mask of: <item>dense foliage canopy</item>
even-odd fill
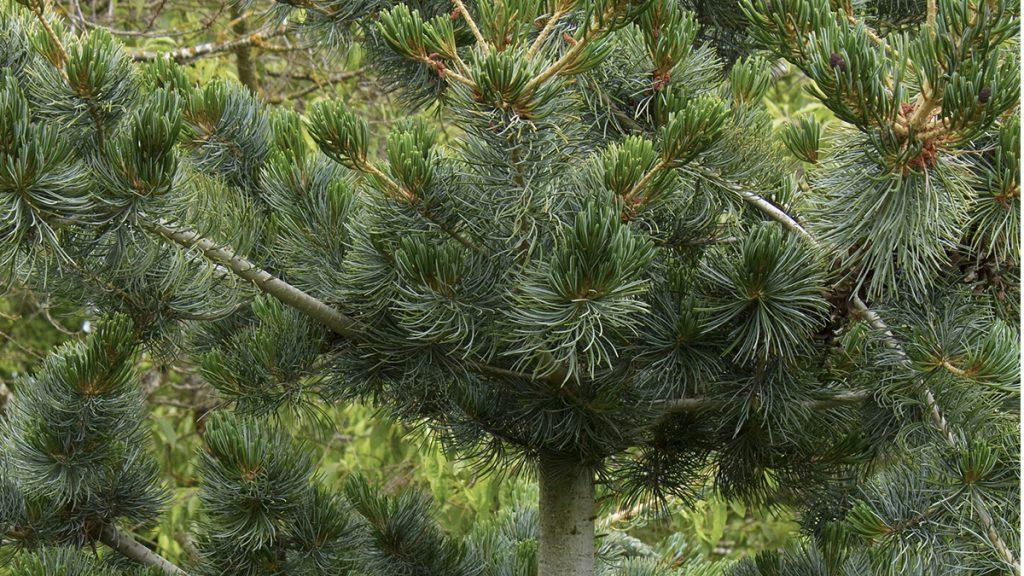
[[[38,0],[0,9],[0,264],[8,278],[52,299],[92,306],[106,315],[89,337],[64,345],[18,386],[1,424],[0,541],[13,573],[131,574],[140,564],[168,574],[670,574],[680,569],[620,533],[594,527],[598,502],[653,514],[701,499],[704,485],[747,506],[795,509],[803,530],[798,542],[727,568],[734,574],[1019,573],[1019,7],[1007,0],[846,1],[756,0],[711,4],[671,0],[285,1],[250,13],[331,49],[358,43],[374,73],[411,113],[382,134],[350,102],[323,98],[300,112],[266,104],[247,82],[194,83],[173,58],[134,57],[104,29],[74,33]],[[357,476],[340,485],[324,482],[312,453],[287,425],[291,417],[322,418],[326,405],[367,401],[410,426],[424,429],[482,475],[536,474],[539,500],[488,520],[463,539],[436,524],[428,500],[410,491],[391,497]],[[198,487],[203,511],[189,559],[176,567],[123,531],[157,519],[166,500],[148,438],[134,355],[140,346],[156,357],[185,357],[217,391],[220,409],[205,421]],[[832,121],[805,114],[777,128],[763,101],[783,64],[798,69]],[[90,554],[98,541],[119,554]]]

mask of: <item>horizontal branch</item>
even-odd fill
[[[804,407],[813,410],[825,410],[843,406],[860,404],[872,396],[868,391],[844,391],[825,397],[804,401]],[[707,409],[721,408],[727,405],[728,401],[723,399],[702,397],[693,397],[664,402],[665,414],[681,413]]]
[[[164,59],[180,62],[191,60],[220,53],[233,51],[238,48],[261,44],[265,40],[285,34],[285,27],[280,27],[270,32],[256,32],[240,38],[228,41],[206,43],[165,52],[141,51],[132,53],[131,57],[137,61],[149,61]]]
[[[736,194],[744,200],[789,230],[801,236],[816,246],[818,241],[793,217],[775,204],[735,183],[729,181],[699,165],[687,166],[683,171],[689,173],[693,176],[707,180]]]
[[[121,532],[114,525],[107,524],[100,533],[100,541],[125,556],[141,564],[158,569],[168,576],[187,576],[186,572],[161,556],[140,543],[133,538]]]

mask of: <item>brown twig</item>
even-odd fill
[[[294,79],[308,80],[314,84],[302,89],[286,95],[277,95],[267,99],[268,103],[277,104],[290,100],[301,98],[319,90],[326,88],[345,81],[360,75],[365,71],[364,67],[357,70],[344,72],[323,82],[321,82],[311,76]]]

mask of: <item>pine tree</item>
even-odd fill
[[[596,554],[598,500],[652,511],[689,501],[709,477],[723,494],[757,506],[791,506],[801,514],[803,542],[734,567],[736,574],[1019,573],[1019,279],[1019,7],[1006,0],[847,1],[743,0],[710,14],[702,4],[659,0],[343,1],[284,2],[266,13],[326,42],[363,42],[379,78],[413,110],[431,110],[378,135],[346,102],[321,100],[304,116],[267,107],[237,83],[192,86],[181,68],[162,60],[138,68],[102,30],[74,37],[35,0],[0,17],[0,189],[2,262],[9,276],[115,314],[88,342],[62,350],[20,389],[5,425],[2,523],[20,566],[51,563],[86,572],[95,559],[50,547],[105,543],[129,558],[179,574],[116,527],[153,519],[161,499],[138,427],[142,413],[128,351],[143,343],[159,353],[191,355],[236,414],[214,418],[202,458],[205,525],[198,527],[196,574],[492,574],[656,574],[662,568],[639,559],[617,562]],[[387,499],[356,478],[344,488],[327,486],[272,415],[358,398],[433,432],[451,452],[489,472],[537,471],[539,506],[462,542],[430,522],[428,505],[413,495]],[[776,133],[762,102],[778,59],[798,68],[835,122],[799,117]]]

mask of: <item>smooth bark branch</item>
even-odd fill
[[[538,576],[593,576],[595,569],[595,490],[592,471],[588,467],[557,460],[542,454],[538,460],[540,532],[538,555]]]
[[[198,250],[208,258],[219,263],[241,278],[250,281],[262,291],[322,322],[333,331],[345,337],[356,338],[363,336],[358,322],[298,288],[276,277],[244,258],[237,255],[230,249],[189,230],[179,230],[158,222],[146,222],[142,225],[152,232],[183,247]]]
[[[112,525],[107,524],[103,529],[100,535],[100,541],[125,556],[141,564],[156,568],[169,576],[187,576],[186,572],[129,536],[119,531]]]
[[[715,398],[699,397],[689,397],[663,402],[664,413],[653,423],[657,425],[672,414],[702,410],[724,408],[728,401]],[[803,404],[808,410],[825,410],[852,405],[858,405],[872,397],[868,391],[843,391],[828,396],[807,400]]]
[[[260,44],[265,40],[282,35],[286,32],[283,27],[268,33],[257,32],[235,40],[222,42],[212,42],[165,52],[155,52],[145,51],[132,53],[132,58],[137,61],[151,61],[163,58],[179,62],[186,61],[209,55],[237,50],[242,48]]]

